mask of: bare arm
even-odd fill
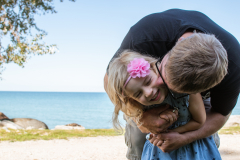
[[[176,132],[165,133],[161,134],[160,134],[156,137],[165,141],[164,142],[160,147],[160,149],[164,152],[169,152],[171,151],[179,148],[196,140],[208,137],[209,136],[218,131],[225,123],[228,119],[231,113],[230,113],[226,116],[224,116],[221,114],[211,110],[207,112],[207,117],[206,121],[203,126],[199,129],[194,131],[187,132],[183,134],[180,134]]]
[[[196,93],[198,94],[191,94],[189,98],[189,110],[192,116],[192,119],[186,124],[177,128],[173,129],[172,131],[180,133],[184,133],[190,131],[196,130],[203,126],[206,120],[206,113],[203,101],[201,96],[200,93]]]
[[[229,117],[231,113],[230,112],[227,116],[223,116],[222,114],[212,111],[208,111],[207,114],[207,118],[205,124],[199,129],[198,130],[187,133],[184,134],[185,137],[188,137],[188,143],[190,143],[196,140],[208,137],[209,136],[216,132],[225,124]]]

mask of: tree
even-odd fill
[[[2,67],[4,63],[8,63],[13,62],[23,67],[26,60],[30,58],[30,55],[35,54],[39,55],[48,54],[53,54],[58,50],[56,44],[48,45],[42,41],[43,37],[47,35],[47,32],[37,27],[34,19],[34,15],[39,15],[49,13],[57,13],[53,5],[53,0],[0,0],[0,67]],[[9,39],[9,44],[5,46],[2,45],[1,40],[4,38]],[[68,0],[71,1],[76,1],[74,0]]]

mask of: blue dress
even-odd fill
[[[155,146],[148,140],[146,140],[143,150],[142,155],[142,160],[221,160],[221,156],[211,135],[210,137],[205,138],[198,140],[195,141],[176,150],[166,153],[165,153],[160,149],[156,146]],[[178,100],[174,100],[169,94],[166,99],[165,99],[163,103],[166,103],[176,107],[179,109],[179,117],[177,121],[171,126],[170,125],[169,129],[173,129],[179,126],[185,125],[191,118],[191,115],[188,109],[188,97],[182,98]]]

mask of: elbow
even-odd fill
[[[205,121],[200,123],[199,124],[199,128],[200,128],[204,125]]]
[[[195,124],[193,128],[195,128],[192,130],[198,130],[199,129],[204,125],[205,121],[200,121],[202,122],[197,121],[199,122],[195,122]]]
[[[200,128],[205,124],[206,120],[206,116],[202,116],[201,119],[195,120],[195,125],[198,130]]]
[[[206,116],[204,116],[199,123],[199,128],[203,126],[206,121]]]

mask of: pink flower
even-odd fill
[[[130,62],[127,67],[127,70],[131,77],[134,78],[139,77],[139,78],[147,76],[150,72],[150,69],[149,71],[150,66],[149,62],[142,58],[135,58],[131,61]]]
[[[131,61],[130,62],[127,67],[127,71],[130,75],[126,81],[123,87],[124,88],[125,88],[127,84],[130,80],[132,78],[134,78],[139,77],[139,78],[147,76],[150,72],[150,66],[149,62],[142,58],[135,58]],[[123,91],[122,94],[123,96]]]

